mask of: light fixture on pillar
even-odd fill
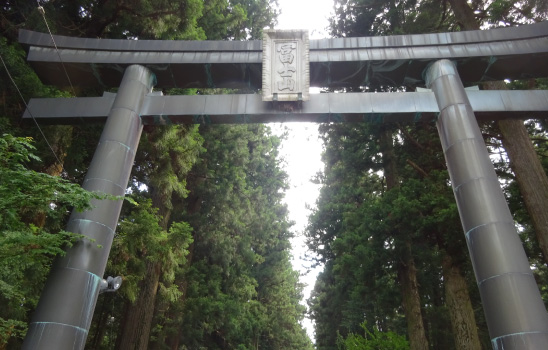
[[[114,292],[118,290],[121,287],[122,283],[122,277],[120,276],[114,277],[108,276],[107,279],[103,279],[101,282],[100,289],[99,293],[110,292]]]

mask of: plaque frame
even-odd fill
[[[309,36],[307,30],[264,30],[263,35],[262,80],[262,101],[309,101],[310,76],[309,66]]]

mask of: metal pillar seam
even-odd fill
[[[36,324],[53,324],[57,325],[66,326],[77,329],[82,332],[87,333],[88,333],[88,330],[68,324],[61,323],[55,322],[36,322]]]
[[[469,184],[476,181],[490,181],[494,182],[498,185],[500,185],[501,184],[497,180],[487,177],[476,177],[478,178],[473,178],[465,182],[462,182],[458,185],[454,187],[454,191],[458,191],[462,186]],[[471,230],[473,230],[472,228]]]
[[[113,181],[109,180],[107,180],[99,178],[88,178],[90,179],[86,179],[83,183],[84,185],[86,182],[93,181],[100,181],[107,182],[114,185],[114,186],[118,187],[122,190],[125,191],[125,188],[124,188],[118,184]]]
[[[490,222],[488,223],[482,224],[472,228],[466,232],[465,233],[466,238],[468,239],[468,236],[474,231],[480,228],[495,224],[497,222]],[[506,223],[513,226],[514,224],[513,220],[512,222],[508,222]]]
[[[104,140],[100,142],[99,145],[102,143],[107,143],[109,142],[116,143],[126,148],[127,148],[128,152],[132,152],[130,153],[135,154],[135,153],[131,148],[131,147],[121,142],[114,140]]]
[[[78,221],[91,223],[99,225],[111,231],[111,232],[113,235],[115,231],[116,230],[100,222],[86,219],[74,219],[71,221]]]
[[[543,334],[543,332],[538,332],[532,331],[534,332],[522,332],[510,334],[503,336],[498,337],[494,339],[493,340],[493,341],[497,341],[503,338],[511,336],[515,336],[527,334]],[[505,349],[500,349],[503,350]]]
[[[516,271],[512,271],[502,274],[495,275],[484,279],[477,282],[478,286],[489,280],[507,275],[514,274],[518,274],[525,275],[534,276],[533,273],[522,272]]]

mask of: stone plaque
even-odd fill
[[[310,83],[309,72],[309,44],[308,31],[304,30],[265,30],[263,36],[263,59],[262,74],[263,78],[262,83],[262,101],[307,101],[309,98],[309,87]]]

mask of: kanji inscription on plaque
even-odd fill
[[[309,49],[308,32],[304,30],[270,30],[264,32],[263,41],[263,101],[306,101],[309,97]]]

